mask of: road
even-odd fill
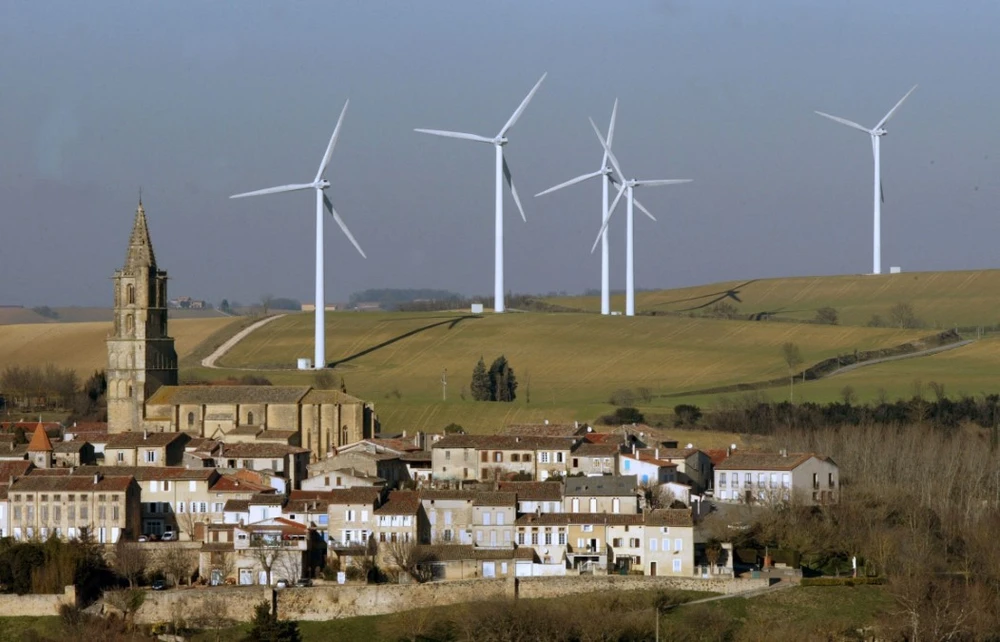
[[[220,367],[215,365],[217,360],[223,356],[238,343],[252,332],[269,323],[285,316],[285,314],[277,314],[279,315],[270,316],[254,323],[239,332],[224,343],[211,354],[201,361],[201,365],[206,368],[219,369]]]

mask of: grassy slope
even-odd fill
[[[64,368],[73,368],[83,377],[95,370],[104,368],[107,360],[105,340],[111,324],[102,322],[82,323],[59,323],[8,325],[0,325],[0,365],[41,365],[52,363]],[[178,356],[182,357],[215,331],[234,322],[233,318],[222,317],[205,319],[184,319],[171,321],[170,332],[175,337]]]
[[[460,314],[332,313],[328,315],[328,350],[332,361],[361,355],[337,366],[334,374],[344,377],[349,391],[375,403],[384,426],[390,430],[438,429],[453,421],[470,429],[491,431],[510,422],[591,421],[613,408],[605,402],[615,389],[648,387],[653,394],[779,376],[786,371],[778,349],[784,341],[796,341],[810,362],[852,350],[896,345],[921,334],[899,330],[706,320],[671,317],[606,318],[590,314],[513,314],[460,319]],[[280,319],[255,332],[220,361],[220,365],[237,368],[258,366],[287,367],[298,357],[312,353],[312,316],[302,313]],[[518,400],[512,404],[476,403],[459,399],[480,354],[488,360],[505,353],[519,377]],[[287,371],[267,373],[274,382],[312,382],[310,374]],[[448,403],[441,402],[441,374],[447,368],[449,375]],[[194,371],[205,377],[218,377],[220,373]],[[531,403],[526,403],[529,378]]]
[[[995,294],[1000,288],[1000,270],[908,273],[875,276],[863,275],[784,278],[726,282],[680,289],[637,293],[637,310],[686,312],[709,306],[718,301],[729,301],[745,314],[780,311],[782,317],[806,320],[813,318],[818,308],[828,306],[838,309],[842,325],[864,325],[875,313],[885,318],[890,307],[897,302],[911,303],[918,315],[927,325],[945,328],[957,326],[996,325],[1000,320],[1000,311],[996,304]],[[563,297],[550,299],[553,304],[590,311],[599,311],[599,297]],[[613,297],[613,309],[624,309],[624,296]],[[741,303],[726,296],[726,291],[736,291]]]

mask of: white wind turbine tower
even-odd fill
[[[597,177],[602,177],[602,197],[601,201],[602,213],[602,225],[609,217],[609,184],[619,185],[619,181],[615,178],[609,165],[607,152],[603,152],[602,167],[597,171],[582,175],[538,193],[536,197],[551,193],[563,188]],[[601,237],[602,258],[601,277],[601,315],[610,315],[609,255],[608,236],[607,227]],[[613,108],[608,132],[607,145],[611,147],[614,132],[618,102],[616,98]],[[655,220],[652,215],[638,200],[634,200],[635,206],[652,219]]]
[[[869,134],[871,138],[874,161],[874,191],[873,252],[873,274],[881,274],[881,203],[883,199],[880,170],[880,138],[888,133],[883,127],[910,94],[916,89],[918,85],[914,85],[882,119],[874,128],[869,129],[855,122],[819,111],[814,112],[820,115],[842,124]]]
[[[594,122],[590,119],[591,124],[615,171],[621,181],[621,186],[610,208],[609,213],[600,230],[591,251],[595,250],[606,230],[609,222],[623,194],[627,192],[626,257],[626,316],[635,316],[634,269],[634,227],[633,222],[634,188],[644,186],[659,186],[679,184],[692,182],[692,179],[626,179],[616,158]],[[646,212],[651,218],[656,219]]]
[[[506,135],[520,117],[545,78],[548,74],[544,73],[496,136],[492,138],[466,133],[418,128],[414,131],[445,137],[462,139],[494,145],[496,162],[495,187],[495,269],[494,312],[501,313],[505,311],[504,298],[503,228],[503,189],[502,184],[505,179],[522,218],[526,223],[526,218],[518,195],[513,183],[510,171],[502,149],[508,142]]]
[[[324,244],[324,207],[328,210],[349,240],[363,257],[367,257],[323,191],[330,187],[330,183],[323,175],[328,166],[350,101],[346,101],[313,182],[306,184],[294,184],[268,188],[231,196],[232,199],[253,196],[314,189],[316,197],[315,293],[314,369],[326,368],[325,331]]]

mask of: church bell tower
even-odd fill
[[[113,274],[114,292],[114,315],[113,328],[107,340],[108,362],[106,374],[107,384],[108,428],[110,433],[143,430],[146,400],[161,386],[178,384],[177,357],[173,339],[168,334],[167,303],[167,272],[157,268],[141,197],[136,211],[124,267]]]

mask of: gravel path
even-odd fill
[[[285,314],[280,314],[267,317],[256,322],[239,332],[228,340],[218,348],[209,356],[202,360],[201,365],[206,368],[219,369],[220,367],[215,365],[217,360],[223,356],[239,342],[252,332],[269,323],[285,316]]]
[[[875,359],[845,366],[834,371],[822,378],[826,378],[867,366],[894,361],[925,356],[963,347],[972,343],[974,340],[964,340],[959,342],[938,346],[924,350],[911,353],[892,356]]]

